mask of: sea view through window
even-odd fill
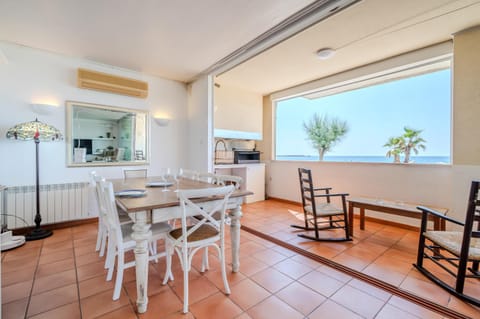
[[[348,162],[363,162],[382,163],[403,162],[423,164],[449,164],[451,160],[451,75],[450,68],[437,71],[399,79],[359,88],[317,98],[302,96],[276,101],[275,112],[275,160],[312,161],[319,161],[319,151],[317,146],[308,135],[305,126],[310,123],[315,115],[319,118],[325,117],[343,122],[346,127],[346,132],[324,152],[323,161]],[[317,128],[315,132],[319,134],[335,134]],[[409,156],[405,153],[406,145],[410,145]]]

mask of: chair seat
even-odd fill
[[[340,209],[333,205],[329,203],[316,203],[316,216],[321,217],[329,216],[342,215],[344,212]],[[313,214],[312,205],[308,205],[303,208],[307,211],[307,212]]]
[[[187,237],[189,242],[194,242],[204,240],[206,239],[215,237],[219,235],[219,231],[217,230],[213,227],[206,224],[205,224],[201,226],[191,234]],[[182,228],[178,228],[171,231],[170,230],[169,236],[176,240],[182,236]],[[186,228],[188,232],[191,228],[195,226],[190,226]]]
[[[424,236],[441,247],[447,250],[456,256],[460,255],[463,238],[463,232],[451,231],[425,231]],[[480,238],[471,238],[468,260],[476,260],[480,261]]]

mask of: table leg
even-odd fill
[[[360,208],[360,229],[363,230],[365,229],[365,210],[364,208]]]
[[[148,281],[148,242],[152,235],[150,229],[151,225],[147,223],[147,212],[139,212],[135,214],[135,222],[132,227],[133,231],[132,237],[136,242],[136,246],[134,250],[135,255],[136,269],[137,300],[137,307],[138,313],[145,313],[147,309],[148,299],[147,295]]]
[[[348,214],[349,220],[349,230],[350,236],[352,236],[353,238],[354,232],[354,207],[352,202],[349,202]]]
[[[237,207],[231,210],[229,214],[231,219],[231,228],[230,230],[232,254],[232,272],[238,272],[240,267],[239,255],[240,247],[240,230],[241,226],[240,219],[242,216],[241,205],[238,205]]]

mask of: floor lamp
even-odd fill
[[[40,141],[44,142],[61,140],[63,137],[59,130],[52,126],[41,122],[37,120],[19,124],[8,130],[6,136],[9,139],[21,140],[26,141],[34,140],[36,149],[36,204],[35,227],[32,231],[25,236],[27,241],[36,240],[48,237],[52,235],[52,231],[40,228],[40,226],[42,219],[40,212],[40,205],[39,162],[39,145]]]

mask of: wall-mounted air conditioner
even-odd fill
[[[91,89],[100,91],[113,93],[132,96],[142,98],[146,98],[148,94],[148,83],[134,79],[112,75],[95,71],[79,68],[77,75],[77,84],[79,88]]]

